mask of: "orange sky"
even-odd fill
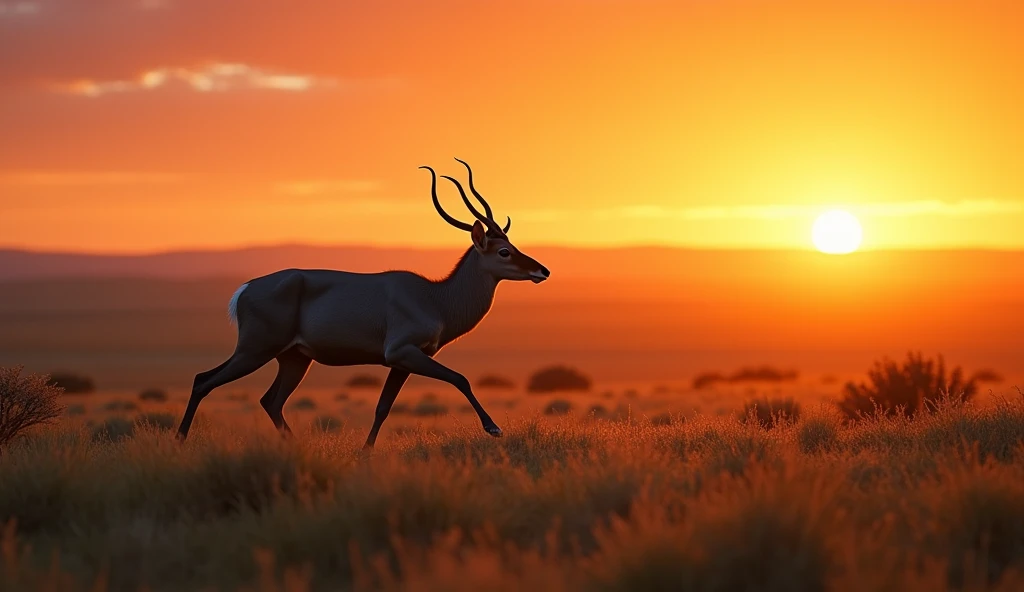
[[[470,161],[499,216],[513,216],[512,239],[528,244],[671,244],[699,247],[810,248],[810,220],[827,206],[846,206],[863,220],[865,248],[1024,247],[1024,3],[1017,1],[831,0],[610,0],[295,2],[280,0],[0,0],[0,246],[97,251],[142,251],[287,242],[454,245],[468,240],[433,214],[423,163],[462,176],[454,155]],[[444,201],[459,217],[468,218],[447,186]]]

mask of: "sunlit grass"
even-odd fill
[[[96,582],[111,590],[253,589],[393,590],[870,590],[1016,589],[1024,563],[1024,458],[1024,403],[1014,400],[984,407],[945,402],[927,416],[880,416],[849,424],[831,407],[809,405],[795,422],[744,422],[739,414],[656,421],[640,415],[601,419],[594,414],[547,417],[539,413],[504,421],[505,438],[486,437],[475,422],[450,417],[389,433],[372,454],[360,449],[365,430],[322,417],[291,440],[205,415],[186,444],[178,444],[160,421],[133,421],[119,433],[99,436],[78,417],[22,440],[0,458],[0,520],[9,521],[0,589],[88,589]]]

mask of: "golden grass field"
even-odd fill
[[[433,398],[413,388],[398,399],[409,407],[391,416],[372,454],[360,451],[377,393],[351,388],[341,400],[332,392],[297,392],[285,410],[297,436],[285,441],[272,430],[254,395],[223,388],[205,401],[190,439],[182,446],[172,436],[185,393],[172,393],[168,402],[145,402],[126,392],[63,397],[73,415],[32,433],[0,455],[0,517],[6,517],[0,590],[857,590],[1017,590],[1024,584],[1024,401],[1017,393],[983,397],[971,404],[944,403],[930,414],[844,423],[827,400],[804,399],[800,420],[771,427],[739,420],[736,412],[747,394],[741,390],[706,393],[704,402],[665,384],[631,389],[621,387],[586,394],[539,396],[510,391],[482,392],[481,398],[505,431],[504,439],[491,439],[445,390]],[[574,412],[558,417],[542,411],[556,397],[573,402]],[[448,416],[426,415],[424,403],[449,407]],[[604,420],[588,410],[597,403],[610,411]]]

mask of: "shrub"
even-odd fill
[[[800,416],[800,405],[793,398],[773,399],[763,398],[746,403],[738,418],[744,422],[753,419],[762,425],[771,427],[779,423],[788,423],[795,422]]]
[[[339,392],[334,396],[334,400],[337,401],[346,401],[350,399],[350,397],[349,393],[345,392]]]
[[[662,412],[650,417],[650,421],[653,426],[666,426],[671,425],[674,421],[672,414],[668,412]]]
[[[339,431],[342,427],[342,421],[336,417],[328,415],[318,415],[312,422],[313,429],[318,431],[327,433]]]
[[[838,418],[826,416],[807,417],[799,426],[797,432],[797,442],[800,449],[806,453],[812,453],[830,450],[836,446],[839,440],[840,426]]]
[[[134,402],[115,399],[105,404],[102,408],[106,411],[118,412],[122,411],[126,412],[138,410],[138,406]]]
[[[547,415],[564,415],[568,413],[572,410],[572,406],[571,402],[561,399],[557,399],[550,402],[544,409],[544,413]]]
[[[704,388],[726,380],[726,377],[722,374],[718,372],[705,372],[697,375],[692,382],[692,388],[695,390],[699,390]]]
[[[140,401],[155,402],[165,402],[168,400],[168,396],[166,392],[160,389],[154,388],[148,388],[139,393],[138,397]]]
[[[955,367],[947,379],[944,358],[940,354],[936,360],[923,358],[922,354],[909,352],[906,360],[901,365],[887,358],[875,362],[874,366],[868,373],[869,384],[848,382],[844,388],[844,395],[839,404],[841,410],[850,418],[858,418],[873,414],[876,409],[883,414],[890,415],[901,409],[910,414],[923,410],[927,402],[935,400],[943,393],[966,400],[972,397],[978,389],[974,378],[964,381],[961,367]]]
[[[769,366],[761,366],[757,367],[743,367],[728,377],[729,382],[777,382],[792,381],[797,379],[799,373],[795,370],[782,370]]]
[[[47,423],[60,416],[63,410],[58,401],[61,393],[60,388],[53,386],[47,376],[35,374],[21,376],[22,367],[0,368],[0,450],[33,426]]]
[[[117,441],[122,439],[129,438],[134,435],[135,426],[135,422],[127,418],[120,416],[114,416],[107,419],[92,429],[92,439],[96,441]]]
[[[177,423],[177,418],[170,413],[162,412],[143,413],[136,417],[135,422],[138,424],[144,425],[161,430],[170,430],[176,427]]]
[[[797,380],[798,372],[794,370],[782,370],[766,365],[754,367],[744,367],[727,376],[719,372],[705,372],[697,375],[693,380],[692,385],[693,389],[697,390],[708,387],[720,382],[738,383],[745,382],[780,382]]]
[[[296,401],[291,407],[297,410],[313,410],[317,408],[317,404],[312,398],[308,397],[302,397]]]
[[[552,366],[537,371],[530,377],[527,390],[534,393],[542,393],[560,391],[586,391],[590,389],[592,384],[590,379],[575,369],[565,366]]]
[[[993,369],[985,368],[986,369],[981,369],[972,374],[971,380],[977,383],[1000,383],[1004,381],[1004,377]]]
[[[65,394],[87,394],[95,391],[95,383],[91,378],[65,371],[59,371],[51,374],[49,378],[49,384],[56,387],[63,389]]]
[[[515,387],[515,383],[510,379],[499,375],[490,374],[481,377],[477,384],[477,386],[481,388],[502,389],[511,389]]]
[[[71,416],[78,416],[86,414],[86,406],[79,404],[75,404],[73,405],[69,405],[65,410],[65,414],[70,417]]]
[[[356,374],[347,381],[346,385],[351,388],[379,388],[383,386],[383,382],[378,376],[367,374]]]
[[[425,397],[421,401],[414,406],[412,410],[412,415],[423,417],[448,415],[448,408],[446,405],[439,403],[435,400]]]

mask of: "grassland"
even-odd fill
[[[174,442],[165,416],[149,411],[150,421],[135,422],[105,401],[21,441],[0,456],[0,521],[9,521],[3,536],[0,590],[238,590],[840,590],[1017,590],[1024,584],[1024,400],[1014,399],[975,406],[945,403],[929,414],[844,423],[827,404],[806,405],[799,421],[768,428],[725,415],[676,415],[654,422],[641,412],[598,419],[580,405],[569,416],[549,417],[523,409],[501,422],[507,436],[491,440],[468,415],[401,417],[370,455],[360,451],[364,427],[323,421],[292,421],[307,427],[290,442],[241,421],[225,421],[227,410],[206,411],[185,446]],[[370,413],[369,407],[346,398],[339,403]]]

